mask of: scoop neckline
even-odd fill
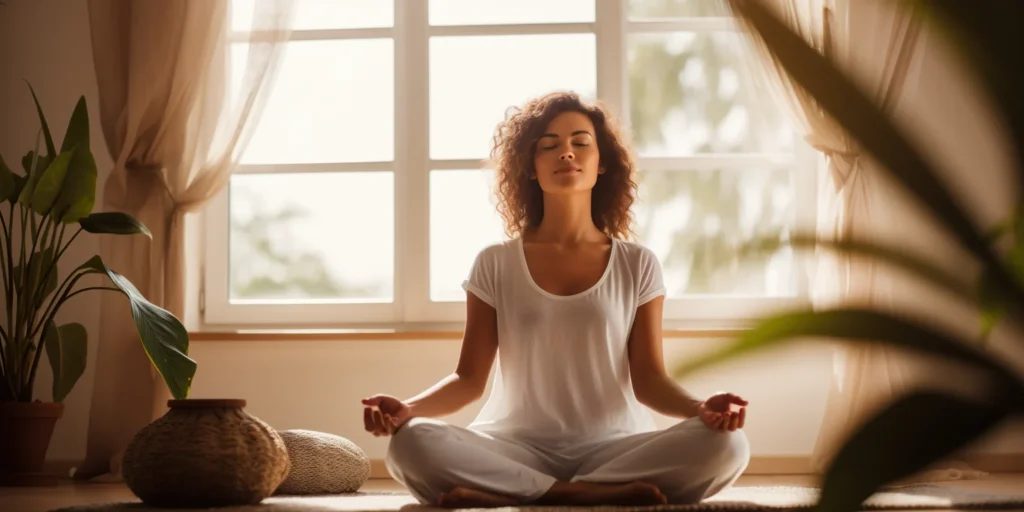
[[[558,295],[547,291],[538,285],[532,276],[526,259],[524,241],[520,235],[516,240],[517,251],[522,269],[526,280],[533,289],[545,297],[555,300],[569,300],[587,295],[591,293],[602,285],[610,273],[616,258],[618,251],[618,245],[619,241],[613,237],[608,237],[611,242],[609,259],[604,270],[599,280],[587,289],[575,294],[567,295]]]

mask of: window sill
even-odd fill
[[[419,328],[414,330],[392,329],[261,329],[207,330],[189,332],[190,342],[219,342],[242,341],[254,342],[281,341],[405,341],[462,340],[463,332],[459,330],[432,330]],[[676,328],[663,330],[663,339],[715,339],[736,337],[746,330],[741,327],[726,327],[724,328]]]

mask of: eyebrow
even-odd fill
[[[585,130],[577,130],[570,135],[573,136],[584,134],[588,135],[593,136],[589,131]],[[541,139],[546,138],[558,138],[558,135],[553,133],[546,133],[540,137]]]

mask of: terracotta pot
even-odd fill
[[[269,425],[245,412],[245,400],[200,399],[168,400],[169,411],[137,433],[127,447],[123,459],[123,475],[128,488],[147,505],[165,507],[209,507],[256,504],[270,496],[286,477],[290,468],[288,454],[283,440]]]
[[[46,455],[56,422],[63,415],[64,403],[36,402],[0,402],[0,485],[11,486],[32,486],[57,485],[58,477],[54,474],[48,474],[43,471]]]

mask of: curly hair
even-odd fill
[[[544,215],[543,194],[538,181],[530,178],[534,173],[534,157],[537,143],[551,121],[560,114],[573,111],[586,115],[594,125],[601,166],[605,172],[599,176],[592,190],[591,216],[596,227],[610,237],[631,238],[634,234],[631,228],[633,219],[631,210],[638,188],[634,178],[635,169],[632,154],[622,140],[616,123],[599,103],[585,103],[575,92],[555,92],[531,100],[521,107],[513,107],[507,112],[506,119],[497,126],[490,160],[496,171],[497,209],[504,222],[506,234],[512,238],[538,226]]]

